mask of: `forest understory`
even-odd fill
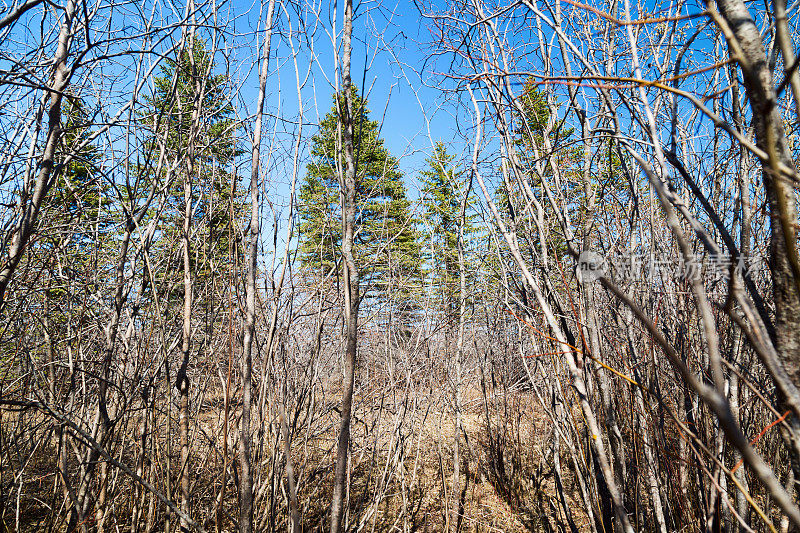
[[[353,400],[357,414],[352,435],[354,445],[348,480],[351,496],[348,531],[445,532],[453,519],[459,532],[588,531],[587,515],[582,510],[572,456],[558,445],[546,416],[534,408],[537,398],[518,381],[510,381],[511,376],[492,376],[489,383],[466,384],[461,411],[460,495],[450,495],[453,472],[454,420],[441,393],[417,383],[415,398],[409,398],[405,382],[394,388],[372,385]],[[229,474],[237,460],[235,454],[226,457],[219,444],[224,441],[225,394],[212,382],[196,400],[200,410],[194,414],[190,449],[192,513],[207,530],[237,531],[238,476]],[[325,531],[331,495],[335,434],[341,391],[320,392],[287,418],[299,505],[299,515],[304,531]],[[4,531],[43,531],[65,531],[68,509],[59,506],[59,443],[56,429],[30,453],[24,453],[26,477],[2,498]],[[288,490],[285,471],[286,449],[280,441],[282,421],[272,406],[266,406],[268,414],[255,439],[263,439],[265,476],[257,493],[259,531],[273,531],[287,528]],[[135,482],[121,472],[110,478],[108,491],[115,495],[102,519],[108,531],[140,530],[162,531],[166,522],[161,501],[137,489]],[[164,449],[169,445],[163,428],[142,430],[141,411],[124,426],[124,440]],[[137,473],[153,484],[163,477],[168,464],[138,460],[142,450],[120,448],[114,455],[119,462],[139,465]],[[45,417],[5,413],[1,422],[5,428],[48,423]],[[97,518],[90,514],[77,527],[96,528]],[[1,437],[10,450],[28,443],[10,441],[8,432]],[[171,458],[171,477],[178,479],[178,455]],[[228,449],[237,450],[236,433],[229,435]],[[76,461],[67,459],[66,471],[77,471]],[[69,482],[76,487],[80,480],[75,476]]]
[[[800,524],[800,1],[756,0],[3,0],[0,4],[0,532],[131,533],[280,532],[795,533]]]

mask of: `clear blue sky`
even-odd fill
[[[383,123],[381,134],[389,151],[398,158],[406,179],[410,198],[417,198],[417,177],[431,148],[431,139],[452,144],[453,152],[460,153],[464,145],[456,141],[454,107],[438,89],[439,82],[424,62],[428,55],[430,36],[428,24],[411,0],[393,0],[382,4],[363,2],[356,9],[357,18],[354,25],[352,82],[367,91],[371,118]],[[323,3],[320,22],[316,31],[305,31],[306,42],[295,41],[299,68],[303,77],[310,61],[312,44],[316,61],[303,92],[306,124],[303,131],[303,146],[307,148],[316,128],[313,124],[331,108],[334,74],[333,46],[330,35],[333,2]],[[295,71],[287,38],[279,39],[273,38],[273,58],[269,82],[268,113],[280,113],[284,118],[295,119],[298,107],[295,86]],[[236,0],[234,7],[239,17],[236,22],[238,32],[249,35],[241,37],[238,44],[251,55],[256,46],[252,32],[258,20],[259,5],[246,0]],[[251,56],[236,66],[242,85],[241,102],[252,114],[257,94],[257,69]],[[276,200],[288,194],[288,177],[272,176],[270,180]],[[280,137],[284,159],[289,155],[295,131],[288,131]],[[276,28],[288,32],[286,14],[282,13]],[[344,3],[340,3],[336,30],[341,31],[341,13]],[[276,172],[286,176],[289,169],[285,168]],[[295,25],[298,16],[291,14]],[[304,164],[299,177],[304,175]]]

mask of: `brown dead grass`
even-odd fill
[[[548,446],[549,424],[531,395],[519,391],[491,398],[488,419],[481,389],[473,387],[463,394],[462,424],[467,440],[461,444],[461,489],[460,532],[517,532],[557,530],[560,518],[554,516],[557,489],[547,466],[540,463]],[[440,532],[445,528],[445,508],[452,500],[450,493],[453,472],[452,451],[454,425],[450,411],[418,408],[408,416],[399,445],[394,416],[397,409],[384,399],[382,415],[365,408],[375,405],[375,398],[358,398],[356,413],[359,420],[354,423],[351,468],[350,526],[361,523],[361,531],[399,531]],[[304,531],[323,531],[327,525],[327,505],[330,500],[333,465],[332,453],[338,422],[335,395],[329,395],[313,423],[327,429],[305,441],[303,430],[293,437],[292,456],[300,484],[299,499]],[[198,414],[193,453],[193,485],[196,495],[192,512],[205,526],[214,529],[213,496],[219,491],[221,434],[223,401],[217,396],[206,396]],[[59,506],[60,491],[54,499],[55,441],[42,444],[25,467],[20,494],[21,531],[36,531],[47,522],[46,516]],[[129,528],[131,482],[124,476],[118,476],[106,530]],[[503,457],[514,469],[509,482],[503,487],[492,474],[490,434],[505,433]],[[579,530],[589,529],[566,461],[562,460],[567,501]],[[274,529],[285,530],[286,518],[282,458],[278,456],[279,477],[275,490],[276,495]],[[235,531],[236,486],[232,479],[226,487],[222,531]],[[12,492],[4,491],[4,530],[13,531],[16,502],[11,500]],[[2,478],[5,487],[19,488],[8,483],[20,464],[10,465],[8,452],[4,454]],[[132,452],[123,452],[120,456],[130,466],[136,461]],[[235,445],[231,438],[230,461],[236,464]],[[403,448],[401,460],[392,460],[399,446]],[[271,434],[278,435],[277,421],[272,421]],[[10,414],[3,413],[3,421],[8,423]],[[125,431],[132,431],[136,424],[130,423]],[[126,446],[132,446],[130,438],[125,437]],[[376,489],[382,495],[375,499]]]

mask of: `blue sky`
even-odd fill
[[[411,0],[393,0],[379,5],[364,1],[357,9],[353,33],[352,72],[353,83],[367,91],[371,118],[382,123],[381,134],[387,148],[398,160],[406,181],[409,200],[419,197],[419,174],[432,150],[432,142],[443,141],[451,146],[451,152],[464,157],[466,144],[458,139],[456,133],[455,105],[440,90],[441,85],[428,66],[424,72],[430,37],[427,23]],[[311,138],[317,131],[316,122],[330,110],[333,101],[334,53],[330,31],[333,1],[322,4],[316,30],[309,28],[299,37],[297,30],[298,13],[276,12],[276,33],[273,37],[262,149],[262,166],[270,146],[276,147],[264,180],[262,208],[262,250],[266,264],[271,263],[272,250],[282,253],[286,227],[294,145],[297,137],[297,125],[291,122],[298,118],[296,76],[287,20],[291,20],[298,70],[306,83],[301,91],[305,117],[302,135],[300,161],[297,183],[298,192],[304,178]],[[254,57],[264,37],[263,25],[256,30],[256,25],[265,18],[266,4],[258,0],[234,0],[230,7],[233,20],[230,32],[233,37],[226,40],[227,49],[218,53],[217,66],[225,69],[225,55],[233,84],[239,87],[235,101],[242,117],[253,115],[256,106],[258,82],[258,66]],[[249,155],[239,159],[239,176],[249,176]],[[339,3],[336,27],[340,33],[343,3]],[[275,217],[279,223],[277,242],[273,240]],[[312,26],[315,20],[306,13],[306,24]],[[244,140],[243,149],[249,152],[249,140]]]
[[[398,158],[407,182],[409,197],[417,198],[417,176],[431,150],[431,139],[452,144],[454,152],[459,153],[465,145],[457,142],[454,113],[455,106],[438,89],[439,83],[430,71],[422,72],[428,51],[427,42],[431,39],[426,23],[411,0],[397,0],[379,5],[363,2],[356,10],[357,18],[354,25],[352,72],[353,83],[367,91],[371,118],[382,123],[381,134],[389,151]],[[308,32],[307,37],[313,44],[316,61],[303,92],[306,122],[315,122],[331,108],[333,89],[333,48],[329,32],[331,22],[323,19],[316,33]],[[295,86],[295,73],[288,40],[274,38],[268,101],[268,113],[278,111],[285,117],[296,117],[298,107]],[[252,112],[257,97],[257,74],[252,58],[238,66],[242,90],[241,102]],[[255,24],[260,7],[244,0],[235,0],[234,9],[249,13],[236,22]],[[311,55],[309,42],[297,43],[299,70],[307,70]],[[288,194],[288,181],[277,178],[271,181],[275,196],[280,197]],[[308,146],[310,138],[317,129],[308,123],[303,130],[304,146]],[[293,143],[295,131],[285,132],[284,143]],[[286,16],[282,14],[277,27],[286,31]],[[250,53],[256,48],[251,32],[247,46]],[[322,8],[322,16],[331,16],[331,3]],[[341,28],[341,3],[337,28]]]

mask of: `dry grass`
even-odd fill
[[[354,423],[350,481],[349,524],[353,531],[400,531],[439,532],[445,529],[446,509],[452,509],[453,444],[454,426],[452,414],[441,401],[418,401],[413,407],[375,395],[358,397]],[[550,465],[541,464],[548,448],[548,423],[531,396],[519,391],[491,397],[485,404],[480,388],[470,388],[463,395],[459,531],[498,532],[555,531],[564,527]],[[4,528],[9,531],[15,530],[18,495],[20,530],[37,531],[53,523],[53,516],[59,517],[54,531],[66,529],[61,489],[55,487],[57,442],[52,432],[29,454],[25,465],[13,458],[12,419],[20,414],[4,413],[2,475]],[[335,395],[329,395],[318,408],[319,416],[305,420],[314,425],[311,432],[302,423],[293,436],[292,456],[299,483],[299,504],[305,531],[323,531],[327,524],[327,505],[330,500],[333,465],[333,450],[338,419]],[[215,529],[215,499],[221,485],[223,401],[218,394],[206,396],[196,417],[192,456],[193,516],[211,530]],[[262,523],[270,529],[286,529],[286,492],[278,424],[274,419],[264,433],[270,449],[255,466],[260,483],[272,483],[271,489],[263,491],[257,512],[273,514]],[[115,472],[110,490],[114,491],[105,530],[129,530],[134,487],[129,478]],[[237,476],[229,476],[222,506],[220,531],[235,531]],[[134,430],[137,421],[132,417],[115,442],[116,455],[128,465],[135,465]],[[574,484],[567,481],[565,497],[580,531],[588,527]],[[231,424],[229,443],[229,464],[236,465],[235,430]],[[27,424],[49,424],[43,417],[27,415]],[[158,429],[159,450],[165,449],[165,431]],[[173,488],[177,474],[177,460],[172,461]],[[163,508],[153,526],[162,527]],[[498,459],[505,465],[501,474],[497,472]],[[89,531],[95,528],[91,518],[86,518]],[[565,479],[572,478],[563,460]],[[73,453],[69,465],[77,471]],[[75,472],[70,482],[79,483]],[[178,452],[173,435],[173,452]],[[155,484],[164,489],[163,479]]]

